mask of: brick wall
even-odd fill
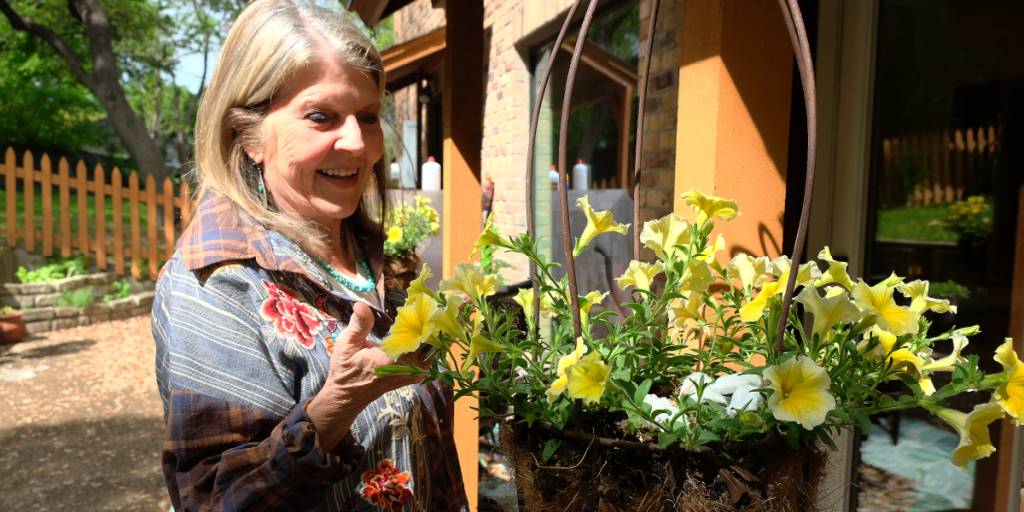
[[[645,222],[671,213],[673,208],[675,150],[677,118],[678,83],[681,50],[682,0],[663,0],[660,4],[651,62],[645,114],[644,138],[642,150],[641,204],[641,221]],[[651,0],[641,0],[640,7],[641,66],[644,59],[650,20]],[[653,251],[642,247],[640,258],[652,262],[655,258]]]
[[[526,156],[531,114],[530,81],[541,77],[531,75],[527,52],[519,53],[514,44],[552,19],[563,19],[572,0],[486,0],[484,28],[489,46],[484,117],[484,137],[482,147],[482,180],[491,177],[495,183],[494,213],[496,225],[503,235],[513,235],[526,230],[525,178]],[[652,61],[642,160],[644,173],[640,200],[643,221],[659,217],[671,212],[674,181],[673,172],[680,50],[681,0],[662,1]],[[418,0],[397,13],[395,19],[396,42],[406,41],[430,31],[444,22],[443,11],[430,9],[430,0]],[[538,139],[535,191],[546,191],[548,165],[552,149],[549,135]],[[413,93],[407,90],[395,95],[398,120],[414,118]],[[510,258],[513,268],[504,270],[505,277],[512,283],[526,278],[527,260]],[[641,54],[644,47],[650,10],[649,0],[641,0]],[[550,206],[540,204],[536,210],[539,230],[545,230],[541,216],[550,216]],[[648,252],[642,256],[652,260],[653,254]],[[542,123],[541,130],[547,130],[549,123]]]
[[[419,37],[445,25],[445,9],[434,9],[430,0],[417,0],[394,13],[395,45],[400,44]],[[416,104],[416,86],[411,86],[394,93],[396,109],[396,129],[398,141],[402,141],[402,123],[406,120],[414,120],[416,116],[415,108]],[[397,156],[402,156],[402,147],[396,148]]]

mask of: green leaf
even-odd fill
[[[658,440],[659,446],[663,448],[667,447],[673,443],[678,439],[678,435],[671,433],[665,433],[663,432],[658,434]]]
[[[867,433],[870,429],[871,425],[870,419],[867,414],[860,410],[856,410],[852,412],[855,419],[856,419],[863,433]]]
[[[379,367],[374,370],[377,377],[386,377],[386,376],[403,374],[416,375],[425,373],[425,371],[411,366],[390,365],[388,366]]]
[[[702,430],[699,435],[697,440],[699,444],[703,445],[712,442],[721,442],[721,438],[713,432],[706,430]]]
[[[920,384],[912,376],[905,373],[898,373],[897,375],[913,392],[915,397],[919,397],[922,396],[922,392]]]
[[[650,379],[645,379],[637,388],[633,396],[634,400],[638,404],[643,403],[644,399],[647,395],[653,384],[653,381]]]
[[[563,440],[557,438],[553,438],[548,440],[544,447],[542,456],[544,462],[547,462],[554,454],[559,448],[563,442]]]
[[[450,387],[454,387],[455,385],[454,379],[452,375],[455,372],[448,372],[441,374],[440,378],[444,383]]]
[[[796,424],[790,422],[787,426],[786,433],[787,439],[791,447],[795,450],[800,450],[799,435],[800,435],[799,428]]]

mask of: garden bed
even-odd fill
[[[95,297],[102,297],[116,292],[115,283],[121,276],[108,272],[73,276],[52,281],[19,284],[7,283],[0,285],[0,303],[22,309],[28,334],[81,326],[144,315],[150,312],[154,296],[154,291],[143,291],[124,298],[89,304],[80,307],[61,305],[61,298],[72,292],[92,288],[89,292]]]

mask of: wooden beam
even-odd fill
[[[446,28],[442,27],[425,35],[387,49],[381,53],[388,84],[388,90],[393,91],[401,88],[397,84],[411,85],[411,81],[417,70],[422,70],[424,74],[432,73],[444,60],[446,44]]]
[[[478,0],[448,0],[446,25],[451,29],[446,32],[446,59],[443,89],[443,124],[444,128],[443,161],[444,224],[443,231],[443,277],[450,278],[457,263],[467,261],[481,229],[481,187],[480,182],[483,129],[486,49],[484,43],[484,3]],[[465,399],[455,403],[455,442],[459,457],[470,511],[477,511],[479,431],[472,399]]]
[[[626,63],[622,61],[593,44],[586,44],[580,57],[582,62],[600,72],[622,86],[629,84],[635,87],[639,78],[636,70]],[[575,48],[575,39],[562,41],[561,49],[572,54]]]

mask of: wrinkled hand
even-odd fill
[[[322,448],[328,451],[332,450],[348,431],[358,414],[374,401],[390,391],[412,384],[420,383],[425,376],[396,375],[377,377],[374,370],[379,367],[397,364],[382,351],[377,343],[367,339],[373,325],[373,315],[364,303],[355,303],[349,324],[339,337],[330,361],[329,373],[324,387],[308,405],[306,413],[319,434]],[[419,363],[414,352],[412,360]]]

